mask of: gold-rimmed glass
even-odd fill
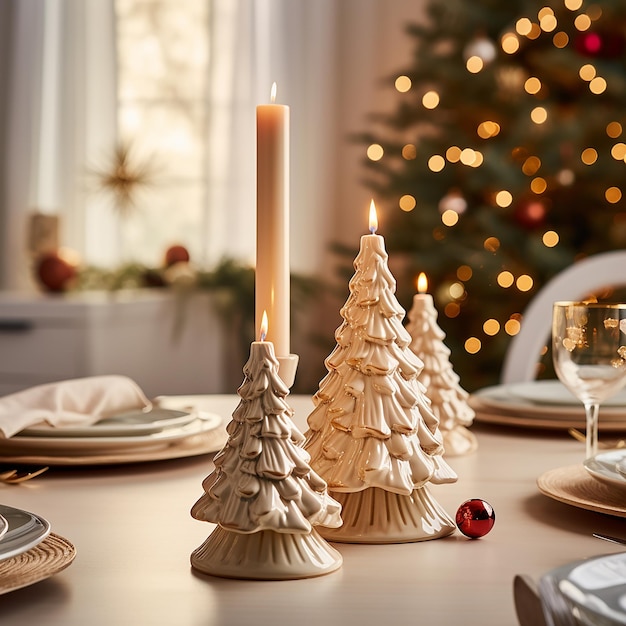
[[[553,306],[552,331],[552,353],[555,370],[559,380],[584,404],[586,417],[586,459],[595,456],[598,446],[598,416],[600,404],[619,391],[626,383],[626,303],[555,302]]]

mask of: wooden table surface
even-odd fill
[[[474,424],[480,448],[471,455],[447,459],[460,477],[456,484],[429,487],[452,517],[461,503],[470,498],[484,498],[496,509],[496,523],[490,535],[473,541],[458,533],[443,539],[410,544],[380,545],[335,544],[344,557],[343,567],[335,573],[312,579],[277,582],[220,579],[196,574],[189,566],[189,554],[204,541],[214,526],[192,519],[189,509],[202,493],[201,481],[213,470],[211,455],[186,459],[102,467],[51,468],[45,475],[20,486],[0,485],[0,503],[36,512],[50,521],[54,532],[70,540],[77,548],[76,560],[67,569],[40,583],[0,596],[0,623],[4,626],[106,626],[131,625],[198,626],[343,625],[374,626],[407,624],[504,626],[517,624],[512,591],[513,577],[519,572],[537,579],[547,571],[576,560],[619,551],[620,547],[591,537],[593,532],[626,535],[626,519],[588,511],[552,500],[539,492],[535,480],[547,470],[581,463],[585,446],[565,434]],[[296,412],[295,422],[303,430],[312,404],[309,396],[291,396],[287,399]],[[228,421],[239,399],[236,395],[209,397],[210,406]]]

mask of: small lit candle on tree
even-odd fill
[[[468,403],[469,394],[460,386],[459,377],[454,371],[449,359],[451,352],[444,342],[445,334],[436,321],[438,316],[432,295],[428,293],[428,281],[425,273],[421,271],[416,282],[417,292],[413,299],[413,305],[408,314],[407,329],[411,337],[410,349],[425,363],[418,377],[426,389],[426,393],[431,401],[431,407],[439,422],[439,428],[443,436],[446,455],[464,455],[477,449],[477,441],[474,435],[466,428],[472,424],[475,415]]]

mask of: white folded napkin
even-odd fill
[[[68,380],[36,386],[0,398],[0,436],[11,437],[25,428],[46,422],[52,426],[80,426],[93,424],[107,416],[132,410],[149,408],[151,403],[136,383],[128,377],[117,375],[104,375]]]

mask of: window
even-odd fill
[[[203,236],[207,228],[207,171],[209,24],[209,3],[204,0],[116,0],[118,92],[118,130],[120,146],[126,149],[130,171],[145,171],[146,183],[130,190],[134,201],[125,212],[123,202],[118,206],[123,252],[126,259],[153,265],[160,262],[164,250],[173,243],[184,243],[196,259],[203,258]]]

